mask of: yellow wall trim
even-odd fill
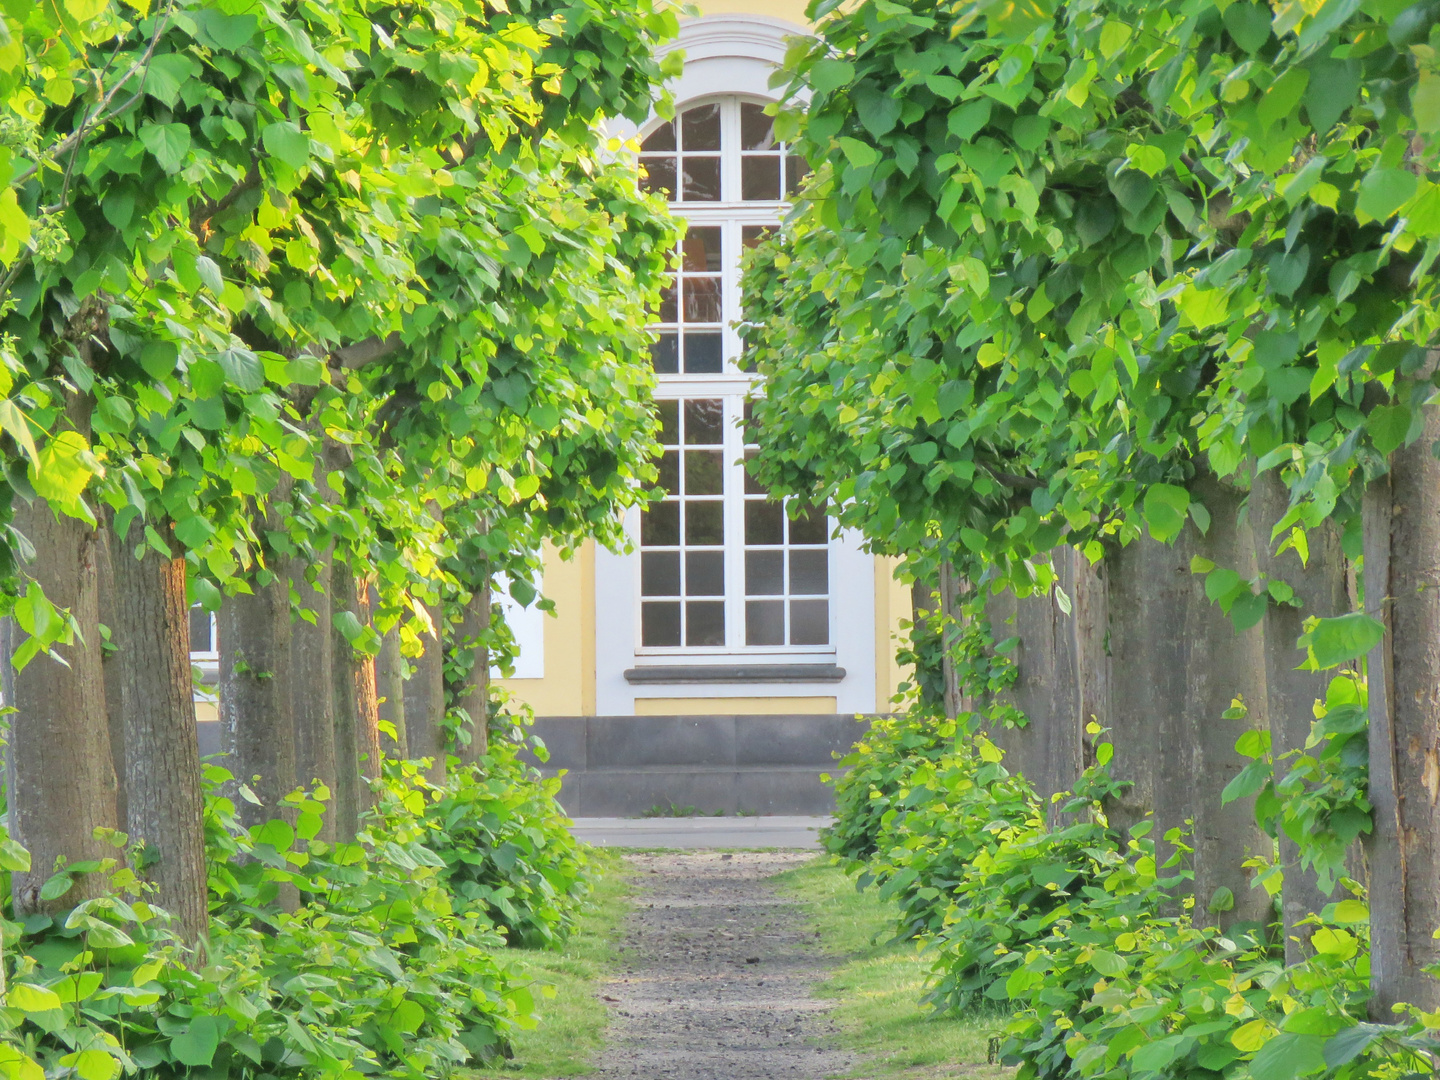
[[[635,701],[635,715],[773,715],[796,714],[835,714],[837,709],[837,698],[818,697],[745,697],[723,698],[640,698]]]

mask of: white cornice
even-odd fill
[[[661,54],[678,49],[684,49],[688,61],[726,56],[745,56],[779,63],[784,56],[787,38],[810,33],[805,27],[783,20],[760,15],[724,14],[686,20],[681,23],[678,38],[656,50]]]

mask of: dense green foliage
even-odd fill
[[[1182,885],[1189,876],[1183,834],[1169,837],[1179,854],[1158,867],[1148,821],[1121,837],[1107,825],[1104,798],[1115,788],[1103,765],[1088,770],[1074,795],[1061,800],[1053,827],[1023,780],[1006,772],[1000,752],[981,735],[937,760],[918,754],[886,813],[874,857],[849,863],[860,887],[872,886],[901,901],[896,933],[924,941],[934,966],[928,1001],[944,1011],[1004,1005],[1015,1011],[1006,1029],[1001,1053],[1027,1077],[1248,1077],[1273,1080],[1320,1074],[1338,1077],[1399,1074],[1420,1069],[1440,1043],[1435,1017],[1419,1013],[1407,1028],[1362,1023],[1368,988],[1367,908],[1360,899],[1339,899],[1315,917],[1309,957],[1289,969],[1264,926],[1225,933],[1193,923]],[[1096,752],[1107,763],[1113,748],[1102,741]],[[1332,740],[1317,721],[1317,744]]]
[[[38,916],[3,924],[8,992],[0,1038],[14,1077],[36,1078],[31,1061],[48,1070],[72,1065],[83,1080],[112,1080],[122,1070],[177,1076],[201,1068],[209,1075],[338,1076],[359,1073],[417,1077],[442,1074],[467,1061],[481,1063],[506,1054],[511,1031],[533,1024],[537,989],[513,974],[504,945],[562,942],[589,890],[584,857],[566,830],[547,783],[517,761],[515,742],[497,739],[495,752],[472,768],[454,765],[445,787],[434,788],[409,763],[391,763],[374,812],[353,845],[317,840],[328,791],[298,792],[286,801],[287,816],[244,831],[231,802],[214,794],[230,774],[208,765],[207,832],[212,916],[208,941],[193,955],[175,942],[132,871],[111,865],[70,867],[54,879],[57,892],[78,872],[109,874],[112,894],[83,903],[62,917]],[[8,846],[8,865],[21,865],[25,853]]]

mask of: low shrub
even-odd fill
[[[209,939],[194,951],[180,944],[121,857],[126,838],[115,833],[116,860],[65,867],[48,888],[59,899],[76,873],[105,874],[111,890],[63,915],[0,921],[8,991],[0,1011],[0,1073],[12,1080],[74,1075],[80,1080],[109,1080],[142,1070],[159,1076],[335,1078],[373,1075],[417,1080],[509,1054],[509,1032],[534,1025],[534,989],[512,973],[504,956],[506,943],[549,944],[564,938],[588,889],[584,859],[552,797],[555,787],[518,761],[515,742],[502,737],[478,767],[453,766],[445,786],[431,786],[413,763],[390,763],[356,843],[329,843],[318,839],[328,794],[322,787],[287,798],[281,818],[247,830],[239,825],[233,804],[218,793],[230,774],[207,765],[206,833],[211,905]],[[26,853],[0,838],[0,868],[25,866]]]

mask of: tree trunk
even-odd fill
[[[332,686],[333,630],[331,623],[331,595],[332,558],[328,552],[315,566],[314,583],[306,579],[309,564],[297,559],[291,561],[291,585],[299,596],[301,608],[313,614],[314,623],[299,617],[291,623],[292,702],[295,730],[296,781],[303,787],[319,781],[329,790],[331,802],[327,805],[319,838],[326,841],[335,840],[336,794],[336,750]]]
[[[12,896],[15,916],[63,909],[105,892],[106,881],[98,875],[82,875],[63,897],[43,901],[38,894],[60,859],[68,863],[115,857],[118,851],[94,834],[97,829],[117,829],[116,780],[112,763],[98,625],[99,530],[77,519],[57,515],[42,498],[28,504],[16,498],[13,525],[34,546],[34,557],[20,568],[23,588],[28,581],[38,584],[55,608],[68,610],[78,626],[79,637],[70,644],[58,644],[53,648],[64,664],[41,652],[13,676],[13,691],[8,784],[12,833],[31,852],[31,870],[12,875]],[[88,402],[76,401],[71,406],[72,423],[88,435]],[[27,637],[17,624],[12,635],[15,650],[22,648]]]
[[[406,686],[403,703],[408,747],[412,759],[429,759],[432,763],[426,774],[432,783],[441,784],[445,779],[445,750],[443,726],[445,711],[443,643],[444,639],[443,607],[439,604],[427,605],[427,611],[434,627],[434,633],[423,635],[424,654],[412,661],[413,673]]]
[[[1240,518],[1244,495],[1206,474],[1192,482],[1192,496],[1205,505],[1211,516],[1210,530],[1204,535],[1189,521],[1175,545],[1191,587],[1186,613],[1184,725],[1193,756],[1190,775],[1177,778],[1179,789],[1193,794],[1196,923],[1227,928],[1238,923],[1270,923],[1273,909],[1267,892],[1252,885],[1252,873],[1242,865],[1248,858],[1273,852],[1273,842],[1256,824],[1252,806],[1244,799],[1222,806],[1221,792],[1248,762],[1235,751],[1235,743],[1246,727],[1263,730],[1269,727],[1263,625],[1238,634],[1222,609],[1205,596],[1205,574],[1189,574],[1191,556],[1199,555],[1250,580],[1258,574],[1253,532]],[[1238,696],[1248,710],[1244,721],[1227,721],[1221,718]],[[1225,909],[1220,899],[1228,889],[1233,906]]]
[[[247,785],[262,804],[258,806],[243,797],[236,800],[237,816],[247,828],[284,815],[278,803],[296,788],[295,741],[291,687],[291,631],[288,576],[277,576],[263,584],[255,582],[253,594],[226,597],[218,616],[219,683],[219,715],[226,765],[239,783]]]
[[[1270,579],[1283,581],[1293,588],[1300,607],[1270,603],[1264,623],[1267,695],[1272,752],[1277,780],[1290,770],[1286,753],[1304,750],[1314,717],[1315,702],[1324,698],[1330,676],[1327,672],[1297,670],[1306,653],[1295,646],[1307,618],[1340,616],[1349,609],[1346,584],[1346,564],[1339,531],[1329,520],[1308,532],[1308,561],[1303,563],[1293,548],[1280,556],[1273,554],[1281,539],[1270,540],[1275,526],[1289,510],[1289,492],[1275,471],[1267,471],[1255,477],[1250,498],[1250,513],[1261,571]],[[1283,873],[1282,910],[1287,965],[1304,960],[1313,927],[1299,925],[1306,916],[1318,913],[1329,900],[1319,887],[1315,872],[1301,867],[1298,843],[1281,829],[1278,840]]]
[[[962,691],[955,657],[961,631],[961,577],[956,571],[954,564],[947,559],[940,564],[938,575],[938,593],[941,612],[944,618],[941,635],[943,696],[945,715],[950,718],[957,718],[962,710]]]
[[[369,779],[378,775],[380,752],[374,658],[355,649],[339,628],[333,630],[332,680],[337,773],[336,798],[336,828],[339,839],[353,840],[359,828],[360,815],[374,804]],[[370,615],[367,589],[362,581],[357,581],[350,564],[337,558],[333,563],[331,600],[333,614],[353,613],[361,626],[368,626]]]
[[[474,764],[488,752],[489,652],[485,636],[489,631],[491,611],[491,590],[488,574],[467,605],[462,633],[466,642],[473,642],[473,663],[466,681],[460,704],[470,714],[471,722],[469,743],[461,742],[457,754],[462,764]]]
[[[1157,865],[1162,867],[1174,851],[1164,839],[1166,832],[1182,825],[1189,814],[1191,777],[1178,715],[1185,701],[1184,614],[1191,587],[1188,563],[1173,549],[1143,535],[1124,547],[1106,551],[1105,569],[1107,629],[1101,639],[1108,642],[1109,710],[1103,719],[1115,750],[1110,769],[1113,778],[1130,786],[1106,802],[1109,823],[1124,835],[1152,815]]]
[[[1440,736],[1440,636],[1440,467],[1431,451],[1440,434],[1440,409],[1430,406],[1419,439],[1392,454],[1389,474],[1370,483],[1365,500],[1365,610],[1387,626],[1383,641],[1369,654],[1369,797],[1374,809],[1374,829],[1366,848],[1370,875],[1372,1020],[1395,1022],[1392,1005],[1406,1001],[1430,1012],[1440,1006],[1440,984],[1423,970],[1440,962],[1440,944],[1431,936],[1440,922]]]
[[[123,542],[112,534],[113,513],[107,511],[102,514],[97,557],[98,589],[98,619],[109,635],[108,647],[102,652],[102,664],[111,756],[117,784],[116,799],[117,820],[125,827],[127,808],[125,787],[126,771],[124,712],[122,705],[122,665],[116,663],[115,636],[118,615],[116,609],[116,583],[112,565],[113,553],[123,547]]]
[[[144,844],[142,875],[156,886],[155,902],[173,916],[172,928],[189,944],[204,938],[208,920],[201,781],[190,658],[189,609],[186,594],[186,565],[183,556],[165,557],[145,542],[143,521],[135,519],[123,539],[111,536],[111,561],[115,592],[112,637],[119,649],[109,663],[116,671],[126,752],[127,831],[132,844]],[[163,538],[169,531],[168,521],[156,526]],[[134,558],[135,549],[143,546],[141,558]]]
[[[379,719],[392,725],[395,733],[394,739],[382,732],[381,747],[388,756],[401,760],[409,759],[408,742],[404,713],[405,681],[404,676],[405,664],[401,654],[399,629],[396,625],[383,636],[380,652],[376,659],[376,679],[379,696],[378,711]]]
[[[997,598],[992,608],[1002,621],[991,626],[997,640],[1015,636],[1019,641],[1008,654],[1016,666],[1016,679],[1006,697],[1028,720],[1023,728],[996,730],[995,740],[1007,753],[1007,768],[1025,776],[1039,796],[1052,826],[1060,820],[1053,796],[1073,789],[1082,767],[1082,741],[1073,616],[1062,611],[1059,591],[1022,597]],[[1074,590],[1074,569],[1071,549],[1065,548],[1053,552],[1058,588],[1070,599]]]
[[[1084,732],[1092,721],[1108,728],[1111,714],[1108,596],[1108,565],[1105,559],[1093,564],[1082,554],[1077,553],[1075,559],[1075,587],[1074,602],[1078,704],[1082,744],[1082,768],[1095,764],[1094,747],[1097,741]]]

